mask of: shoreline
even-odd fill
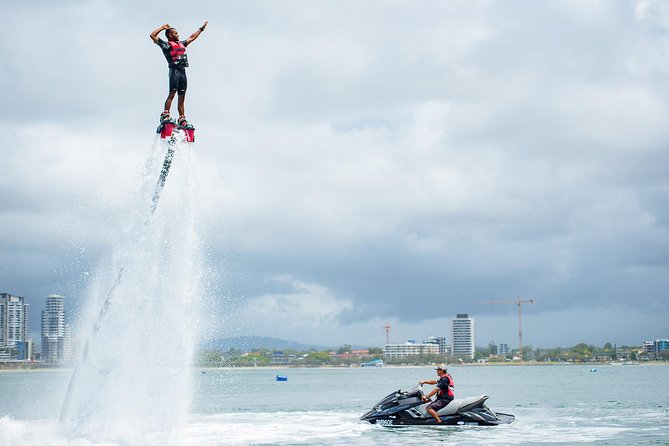
[[[548,363],[540,362],[525,362],[517,363],[482,363],[460,364],[446,364],[447,367],[512,367],[527,366],[531,367],[560,366],[622,366],[623,364],[599,363],[564,363],[552,362]],[[326,365],[325,366],[307,367],[283,366],[261,366],[255,367],[251,366],[235,367],[195,367],[194,370],[202,371],[231,370],[289,370],[312,369],[338,369],[347,370],[364,368],[359,366],[353,367],[332,366]],[[434,364],[426,364],[424,365],[386,365],[377,368],[390,369],[396,368],[409,369],[421,369],[434,367]],[[624,364],[626,366],[669,366],[668,361],[654,363]],[[370,369],[377,369],[374,367],[366,367]]]
[[[588,363],[533,362],[493,363],[479,363],[447,364],[448,367],[534,367],[557,366],[587,366],[592,367],[611,366],[615,367],[622,366],[669,366],[669,362],[665,361],[649,361],[636,364]],[[235,367],[226,366],[222,367],[202,367],[198,366],[192,367],[192,371],[204,373],[209,371],[236,370],[289,370],[312,369],[343,370],[359,369],[363,368],[358,366],[352,367],[347,367],[327,365],[311,367],[303,367],[270,365],[272,366],[261,366],[255,367],[251,366]],[[0,366],[0,373],[13,372],[72,372],[74,368],[63,367],[59,368],[45,367],[4,367]],[[433,367],[433,364],[417,365],[398,365],[390,364],[378,368],[392,369],[396,368],[400,369],[420,369]]]

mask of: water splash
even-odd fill
[[[180,444],[191,395],[191,366],[196,335],[199,288],[199,241],[196,226],[192,144],[179,140],[173,141],[174,161],[159,203],[156,208],[156,184],[169,144],[158,137],[139,176],[138,191],[130,200],[123,219],[125,227],[116,243],[111,263],[103,266],[92,281],[88,298],[89,306],[82,326],[90,335],[84,336],[86,348],[77,367],[62,420],[62,427],[68,436],[95,441],[111,441],[123,444]]]

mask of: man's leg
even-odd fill
[[[177,71],[178,78],[177,88],[179,97],[178,100],[178,110],[180,119],[185,119],[185,98],[187,87],[187,77],[185,68]]]
[[[431,403],[426,407],[426,411],[434,418],[437,423],[441,423],[442,421],[437,413],[437,411],[441,409],[447,405],[448,403],[443,400],[439,399],[437,399]]]
[[[170,91],[164,105],[164,110],[169,112],[170,111],[173,99],[176,93],[176,91]]]
[[[180,91],[178,97],[178,109],[179,115],[180,117],[185,116],[185,105],[184,107],[185,100],[185,96],[186,92],[184,91]]]
[[[441,423],[442,421],[435,410],[431,408],[426,408],[427,412],[434,418],[437,423]]]

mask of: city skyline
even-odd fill
[[[484,318],[489,325],[499,325],[501,320],[506,320],[505,336],[498,336],[501,330],[483,330],[486,335],[474,336],[482,339],[478,345],[474,342],[474,347],[484,347],[488,342],[493,341],[509,346],[511,350],[517,350],[517,328],[516,315],[510,315],[505,318],[492,319]],[[445,339],[447,343],[452,343],[452,325],[447,330],[437,331],[419,327],[411,326],[410,330],[406,328],[398,335],[394,329],[390,331],[390,343],[401,344],[417,338],[415,334],[419,333],[418,339]],[[27,317],[27,335],[40,350],[42,342],[42,331],[43,323],[41,318],[33,318]],[[348,344],[360,345],[381,346],[385,345],[384,335],[381,330],[369,338],[377,341],[366,342],[353,339],[345,339],[340,342],[324,343],[333,347]],[[566,347],[582,343],[597,345],[612,341],[609,339],[599,342],[584,338],[580,338],[573,342],[566,342],[555,344],[538,344],[531,341],[525,346],[532,346],[533,348]],[[626,342],[612,342],[621,345],[635,345],[642,346],[645,341],[649,340],[663,339],[668,333],[657,333],[656,335],[639,338]],[[76,333],[71,333],[72,329],[78,330],[78,320],[66,324],[70,340]],[[69,313],[77,313],[76,309],[64,308],[64,318]],[[295,339],[291,338],[287,340],[303,343],[308,339]],[[52,295],[43,296],[42,302],[47,302],[47,298]],[[39,301],[31,304],[38,309]],[[0,295],[14,295],[11,293],[0,293]],[[448,322],[452,322],[453,317],[447,317]],[[246,336],[257,336],[258,334],[251,333]],[[474,331],[481,329],[479,323]],[[443,336],[443,333],[449,333],[450,336]],[[64,299],[64,296],[54,295]],[[41,315],[45,310],[40,310]],[[24,300],[29,298],[20,297]],[[30,324],[32,320],[32,331]],[[378,327],[369,327],[374,329]]]
[[[30,304],[25,297],[3,292],[0,296],[0,357],[5,360],[15,359],[22,360],[32,360],[35,353],[39,353],[38,358],[46,362],[55,363],[69,363],[73,358],[74,350],[73,337],[70,324],[67,323],[63,296],[51,294],[44,297],[45,309],[40,312],[40,317],[31,319],[36,319],[40,328],[39,333],[34,333],[29,330],[30,314]]]

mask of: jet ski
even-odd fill
[[[489,397],[485,395],[452,400],[448,405],[437,412],[443,424],[437,424],[433,417],[426,411],[426,407],[430,402],[425,402],[421,399],[424,395],[422,387],[417,386],[408,391],[398,390],[388,395],[380,401],[368,412],[359,419],[363,421],[384,426],[438,425],[463,425],[492,426],[503,424],[510,424],[515,421],[515,416],[510,414],[498,413],[486,406],[485,402]]]

